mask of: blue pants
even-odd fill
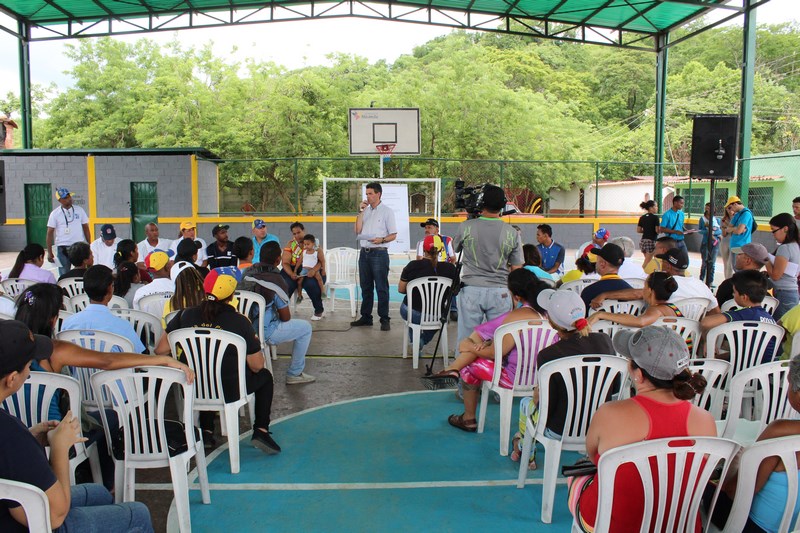
[[[797,290],[776,289],[774,294],[780,303],[773,313],[774,320],[779,320],[783,315],[797,305],[800,298],[800,296]]]
[[[420,333],[421,347],[425,346],[427,343],[431,341],[437,332],[437,330],[422,330]],[[421,314],[419,311],[412,309],[412,315],[411,322],[414,324],[420,324],[421,320]],[[408,308],[407,303],[403,302],[400,307],[400,314],[403,319],[406,320],[408,316]],[[408,332],[410,341],[413,342],[413,337],[410,327]]]
[[[324,311],[322,300],[322,293],[318,283],[314,280],[310,283],[307,279],[307,282],[303,283],[302,289],[306,292],[313,305],[315,315],[321,315]],[[291,296],[297,288],[297,284],[296,280],[292,280],[290,276],[285,271],[281,271],[281,274],[287,285],[288,291],[288,295]],[[323,281],[325,281],[327,277],[323,276]]]
[[[305,365],[305,357],[311,340],[312,332],[312,326],[307,320],[291,319],[286,322],[280,322],[269,335],[264,337],[268,343],[277,345],[286,342],[294,341],[292,351],[292,357],[290,365],[286,375],[293,376],[298,376],[303,372]],[[269,352],[265,356],[270,357]]]
[[[388,250],[384,249],[362,249],[359,256],[359,272],[362,301],[360,309],[361,318],[368,322],[372,322],[372,315],[374,299],[374,290],[378,295],[378,313],[381,323],[389,323],[389,284],[388,277],[390,264]]]
[[[701,252],[701,262],[700,281],[703,281],[709,287],[713,284],[716,260],[719,253],[719,241],[716,246],[711,246],[705,242],[701,244],[700,254]]]
[[[61,264],[59,268],[59,275],[62,275],[68,272],[71,268],[71,264],[67,254],[67,250],[69,249],[69,246],[56,246],[56,254]]]
[[[111,533],[115,532],[148,533],[153,531],[149,510],[144,504],[137,502],[129,502],[118,504],[113,504],[113,496],[100,484],[82,484],[71,487],[71,503],[69,512],[62,525],[56,531],[60,533],[75,533],[98,532]]]

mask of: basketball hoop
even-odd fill
[[[388,157],[390,158],[397,144],[380,144],[375,146],[376,151],[384,157]]]

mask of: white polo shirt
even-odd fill
[[[151,253],[156,249],[160,250],[165,251],[169,250],[172,244],[172,240],[161,238],[159,238],[156,246],[152,246],[147,239],[142,240],[144,241],[139,242],[137,246],[139,255],[139,260],[143,262],[147,255]]]
[[[107,246],[105,242],[100,238],[94,240],[90,245],[94,260],[94,265],[103,265],[108,267],[113,270],[115,267],[114,262],[114,258],[117,248],[117,244],[122,240],[118,237],[114,239],[112,246]]]
[[[48,218],[47,227],[54,229],[54,244],[57,246],[68,246],[75,243],[84,241],[83,224],[89,224],[88,214],[79,206],[74,205],[69,208],[65,208],[60,205],[51,212]]]

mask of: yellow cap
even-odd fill
[[[732,204],[737,203],[741,203],[741,199],[737,196],[733,196],[729,197],[725,205],[725,209],[726,208]]]

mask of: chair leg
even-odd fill
[[[182,457],[176,457],[169,460],[169,465],[173,487],[176,510],[178,516],[179,530],[182,533],[191,533],[191,523],[189,501],[189,497],[188,476],[186,470],[186,460]]]
[[[355,318],[356,316],[356,292],[354,288],[349,288],[351,289],[348,289],[350,301],[351,313],[351,317]]]
[[[408,326],[407,322],[404,322],[403,334],[402,337],[403,347],[402,352],[402,356],[404,359],[408,357],[408,344],[409,344],[407,332],[408,328]]]
[[[207,462],[203,446],[198,442],[196,448],[195,458],[198,475],[198,479],[201,490],[202,502],[205,504],[211,504],[209,483],[207,471]]]
[[[545,463],[543,475],[543,485],[541,515],[541,522],[551,524],[558,471],[561,453],[561,442],[553,439],[548,439],[544,442],[545,450],[544,457]]]
[[[255,422],[255,396],[256,395],[252,394],[248,396],[248,409],[250,425],[253,426]]]
[[[223,436],[227,436],[229,432],[227,422],[227,417],[225,416],[224,407],[223,410],[219,412],[220,416],[220,427],[221,435]]]
[[[230,407],[226,405],[224,412],[224,417],[227,421],[229,431],[227,436],[228,436],[229,453],[231,469],[231,474],[237,474],[240,470],[239,445],[238,420],[238,409],[234,407]]]
[[[135,475],[136,469],[126,466],[125,471],[124,487],[123,502],[131,502],[135,501]]]
[[[420,328],[412,328],[413,335],[412,336],[412,368],[417,369],[419,365],[420,347],[419,349],[420,336],[421,332]]]
[[[114,491],[115,489],[114,500],[115,503],[121,503],[124,501],[125,481],[125,466],[124,461],[114,459]]]
[[[507,456],[509,452],[509,434],[511,426],[511,418],[513,406],[513,396],[503,390],[499,391],[500,403],[500,435],[499,439],[500,453],[501,456]]]
[[[449,364],[449,350],[448,346],[447,323],[442,330],[440,337],[440,342],[442,346],[443,362],[445,369]]]
[[[477,433],[483,433],[485,424],[486,414],[488,402],[489,390],[489,386],[487,382],[483,382],[481,389],[481,397],[477,425]]]
[[[526,423],[525,434],[520,460],[520,464],[518,476],[517,488],[523,488],[527,477],[528,467],[534,444],[533,441],[533,436],[535,432],[535,428],[528,417],[528,419]]]
[[[96,443],[94,443],[86,449],[88,457],[93,481],[96,483],[102,484],[103,481],[102,476],[102,472],[100,464],[98,448]]]
[[[270,345],[270,352],[271,358],[276,361],[278,357],[277,352],[277,346],[275,345]],[[271,370],[271,364],[270,366],[270,372]]]

